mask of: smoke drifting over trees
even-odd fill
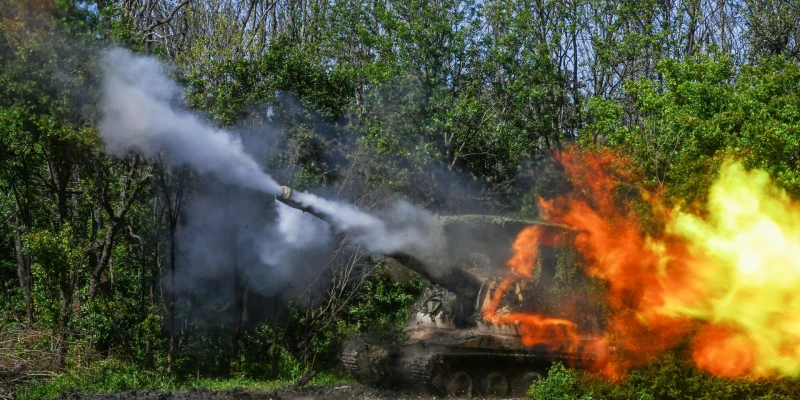
[[[116,155],[124,155],[129,151],[135,151],[151,158],[164,150],[169,162],[178,165],[187,164],[200,173],[211,173],[224,182],[274,195],[280,193],[280,186],[269,175],[265,173],[252,157],[245,153],[241,140],[225,130],[216,129],[181,107],[181,89],[166,76],[163,65],[155,58],[135,56],[127,50],[113,49],[107,55],[102,88],[102,103],[103,118],[100,122],[100,131],[105,140],[107,152]]]
[[[186,211],[187,225],[180,230],[181,255],[186,261],[176,277],[179,289],[190,290],[194,277],[207,280],[229,278],[230,271],[220,270],[231,259],[234,267],[247,271],[248,285],[261,289],[266,283],[272,286],[265,293],[272,294],[281,283],[294,280],[307,281],[315,272],[314,264],[319,264],[332,240],[330,228],[318,218],[273,201],[271,197],[238,189],[251,189],[270,195],[281,194],[281,187],[255,160],[258,155],[247,152],[240,137],[229,131],[218,129],[182,107],[181,89],[166,74],[166,67],[154,57],[138,56],[124,49],[111,49],[105,58],[101,101],[103,113],[100,128],[109,155],[123,156],[132,151],[147,157],[161,156],[175,166],[187,165],[201,174],[208,174],[231,187],[213,185],[195,194]],[[388,254],[399,251],[410,251],[431,256],[438,242],[440,231],[434,214],[404,201],[398,201],[384,215],[386,221],[350,205],[324,199],[309,193],[297,193],[293,196],[302,204],[319,210],[337,232],[346,233],[354,243],[378,254]],[[265,135],[278,135],[274,130],[254,128]]]

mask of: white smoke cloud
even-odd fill
[[[438,219],[428,211],[404,201],[397,202],[379,217],[366,213],[354,206],[324,199],[309,193],[294,192],[293,199],[325,216],[325,221],[276,201],[276,219],[258,218],[265,212],[256,206],[259,202],[257,193],[216,188],[210,192],[194,194],[181,235],[184,257],[194,270],[195,278],[207,279],[224,274],[224,268],[235,258],[240,266],[249,265],[246,273],[258,280],[274,285],[308,273],[309,266],[320,264],[321,255],[331,246],[332,230],[347,234],[350,240],[374,253],[389,255],[401,251],[423,256],[436,250],[441,234]],[[211,175],[225,184],[275,195],[282,194],[281,188],[244,149],[241,139],[227,131],[215,128],[180,105],[181,88],[167,76],[164,65],[154,58],[135,55],[126,50],[116,49],[109,51],[105,65],[101,99],[103,114],[99,127],[110,155],[123,155],[131,151],[150,158],[162,152],[167,161],[174,165],[188,165],[198,173]],[[191,288],[192,279],[185,282]]]
[[[239,138],[224,130],[216,129],[180,106],[180,89],[166,74],[163,66],[156,58],[137,56],[126,50],[112,49],[107,55],[102,88],[102,103],[103,117],[100,123],[100,132],[105,139],[107,152],[114,155],[122,155],[132,150],[149,158],[164,150],[168,162],[177,165],[187,164],[200,174],[212,174],[223,182],[272,194],[280,194],[280,186],[269,175],[264,172],[253,158],[245,152]]]
[[[291,199],[306,207],[311,207],[315,212],[325,215],[327,221],[333,225],[336,230],[347,234],[354,242],[364,246],[372,252],[387,255],[401,251],[414,253],[429,254],[436,250],[441,236],[441,227],[437,217],[428,211],[420,207],[404,201],[397,201],[382,219],[364,212],[353,205],[338,203],[311,194],[299,192],[293,192]]]
[[[322,248],[330,242],[331,236],[330,228],[327,223],[314,216],[297,210],[279,202],[275,202],[277,213],[277,220],[275,226],[270,226],[265,229],[269,240],[264,241],[258,250],[260,260],[269,265],[280,265],[293,256],[293,253],[301,253],[307,249]]]

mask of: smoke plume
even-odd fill
[[[265,202],[263,194],[256,191],[236,188],[214,182],[208,182],[188,199],[183,215],[183,222],[177,237],[179,272],[174,286],[180,295],[199,294],[206,303],[213,301],[228,302],[229,298],[218,299],[221,287],[229,285],[237,278],[255,292],[268,296],[280,292],[282,287],[290,286],[304,288],[315,279],[333,250],[329,226],[321,220],[279,203],[273,205]]]
[[[211,177],[206,188],[195,192],[190,200],[180,238],[183,243],[184,258],[196,272],[195,277],[206,280],[222,276],[221,267],[233,261],[270,270],[267,274],[245,268],[248,277],[262,276],[273,285],[277,282],[294,280],[292,274],[301,275],[309,272],[304,266],[320,264],[321,252],[328,251],[332,236],[331,228],[317,218],[276,202],[272,211],[257,207],[265,201],[263,193],[277,195],[282,192],[278,183],[263,170],[251,153],[247,152],[239,135],[217,128],[188,111],[182,104],[180,87],[168,77],[164,65],[155,58],[135,55],[125,49],[110,50],[105,63],[102,97],[103,117],[99,126],[109,154],[120,156],[132,151],[149,158],[161,154],[171,165],[187,165],[199,173]],[[378,216],[369,214],[354,206],[324,199],[313,194],[296,192],[296,198],[300,203],[320,211],[334,231],[347,234],[351,242],[364,247],[374,253],[387,254],[403,251],[419,254],[431,254],[440,233],[437,217],[422,208],[400,201]],[[234,187],[227,191],[214,184],[215,180]],[[258,135],[274,135],[271,129],[265,128]],[[264,218],[268,210],[272,218]]]
[[[369,251],[384,254],[390,254],[400,251],[410,251],[424,255],[428,255],[435,251],[441,232],[441,228],[437,218],[427,210],[404,201],[397,201],[382,219],[364,212],[349,204],[343,204],[328,200],[306,193],[295,193],[292,198],[304,206],[309,207],[326,216],[326,220],[330,223],[339,231],[347,234],[355,243],[365,246]]]
[[[180,89],[166,74],[163,66],[156,58],[135,56],[127,50],[113,49],[108,53],[102,89],[102,103],[103,117],[100,123],[100,131],[105,140],[107,152],[119,156],[132,150],[149,158],[165,150],[167,162],[177,165],[187,164],[200,174],[211,174],[223,182],[272,194],[278,194],[282,191],[273,178],[264,172],[253,158],[244,151],[241,140],[227,131],[214,128],[180,106]]]

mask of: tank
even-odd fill
[[[384,254],[391,268],[407,268],[419,274],[429,283],[412,306],[403,335],[405,339],[398,343],[387,343],[369,336],[359,336],[346,343],[341,356],[343,364],[356,380],[368,386],[414,388],[454,396],[503,396],[524,394],[534,380],[544,375],[553,362],[560,361],[573,367],[588,367],[609,351],[598,346],[598,337],[603,328],[602,313],[596,304],[580,293],[554,290],[559,280],[556,264],[578,264],[575,252],[564,246],[539,244],[535,276],[528,278],[516,276],[511,279],[505,265],[512,252],[512,244],[520,231],[530,226],[536,226],[553,234],[570,235],[566,228],[541,222],[486,215],[439,216],[443,228],[442,255],[436,265],[407,253]],[[530,315],[556,320],[567,320],[574,324],[566,328],[553,324],[535,333],[521,321]],[[325,219],[325,215],[293,201],[291,189],[285,188],[278,201]],[[498,323],[497,314],[507,317]]]

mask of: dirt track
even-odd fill
[[[213,400],[344,400],[354,399],[361,400],[426,400],[441,399],[443,396],[426,395],[378,390],[365,387],[357,384],[351,385],[329,386],[288,387],[262,391],[235,389],[223,391],[212,391],[205,388],[194,388],[187,391],[172,392],[156,391],[131,391],[114,393],[94,394],[87,394],[79,392],[66,392],[57,397],[58,400]],[[475,399],[481,397],[471,397]]]

